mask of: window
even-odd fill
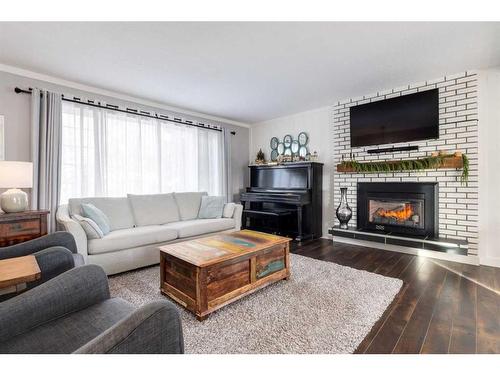
[[[124,196],[128,193],[142,194],[189,191],[206,191],[211,195],[223,195],[223,141],[222,132],[190,126],[68,102],[63,102],[62,111],[62,142],[61,203],[65,203],[69,198],[93,196]]]

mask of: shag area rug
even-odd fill
[[[282,353],[353,353],[396,296],[403,284],[400,280],[294,254],[291,254],[291,280],[277,282],[237,301],[213,313],[205,321],[200,322],[191,314],[176,304],[181,313],[186,353],[250,353],[259,354]],[[159,299],[167,298],[159,292],[159,265],[110,277],[111,295],[127,300],[137,306]]]

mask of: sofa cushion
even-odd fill
[[[208,194],[205,192],[186,192],[182,193],[173,193],[178,207],[181,220],[192,220],[197,218],[200,209],[202,197]]]
[[[180,220],[178,207],[172,193],[168,194],[161,194],[139,195],[128,194],[136,226],[158,225],[178,221]]]
[[[173,223],[166,224],[165,227],[176,230],[179,238],[184,238],[215,232],[231,229],[235,227],[235,223],[234,219],[230,218],[220,218],[218,219],[200,219],[190,220]]]
[[[109,234],[100,239],[89,240],[88,245],[88,254],[99,254],[137,247],[174,240],[177,238],[177,230],[165,226],[153,225],[118,230],[110,232]]]
[[[92,198],[73,198],[68,201],[69,212],[71,216],[78,215],[84,216],[82,211],[81,204],[84,203],[90,203],[102,211],[108,218],[110,225],[110,230],[112,231],[120,229],[131,228],[134,226],[134,220],[129,201],[126,197],[96,197]]]
[[[224,203],[224,197],[220,196],[203,196],[202,199],[200,208],[198,218],[202,219],[206,219],[221,218],[223,213]]]
[[[18,335],[13,339],[0,345],[0,352],[5,353],[42,353],[49,354],[70,353],[76,350],[130,314],[135,308],[131,303],[119,298],[112,298],[91,306],[85,309],[66,315],[59,319],[49,321],[48,323],[35,327],[22,335]]]

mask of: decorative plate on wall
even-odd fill
[[[271,160],[272,161],[274,162],[277,161],[278,155],[279,155],[277,150],[275,149],[271,151],[271,156],[270,154]]]
[[[291,146],[293,139],[291,135],[285,135],[283,139],[283,143],[286,148],[292,147]]]
[[[305,158],[306,158],[306,157],[308,153],[307,147],[305,146],[301,146],[299,149],[298,153],[300,157]]]
[[[307,145],[309,139],[307,133],[303,132],[300,132],[298,136],[298,142],[300,146],[304,146]]]
[[[272,137],[270,141],[270,146],[272,150],[276,150],[278,146],[279,142],[279,141],[277,137]]]

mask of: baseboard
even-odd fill
[[[479,265],[479,257],[472,255],[463,255],[444,253],[436,251],[413,248],[395,245],[385,244],[374,242],[341,237],[334,237],[332,241],[337,242],[361,246],[375,248],[383,250],[394,251],[414,255],[443,260],[456,262],[466,264]]]
[[[500,268],[500,257],[481,257],[480,255],[480,264],[483,265]]]

